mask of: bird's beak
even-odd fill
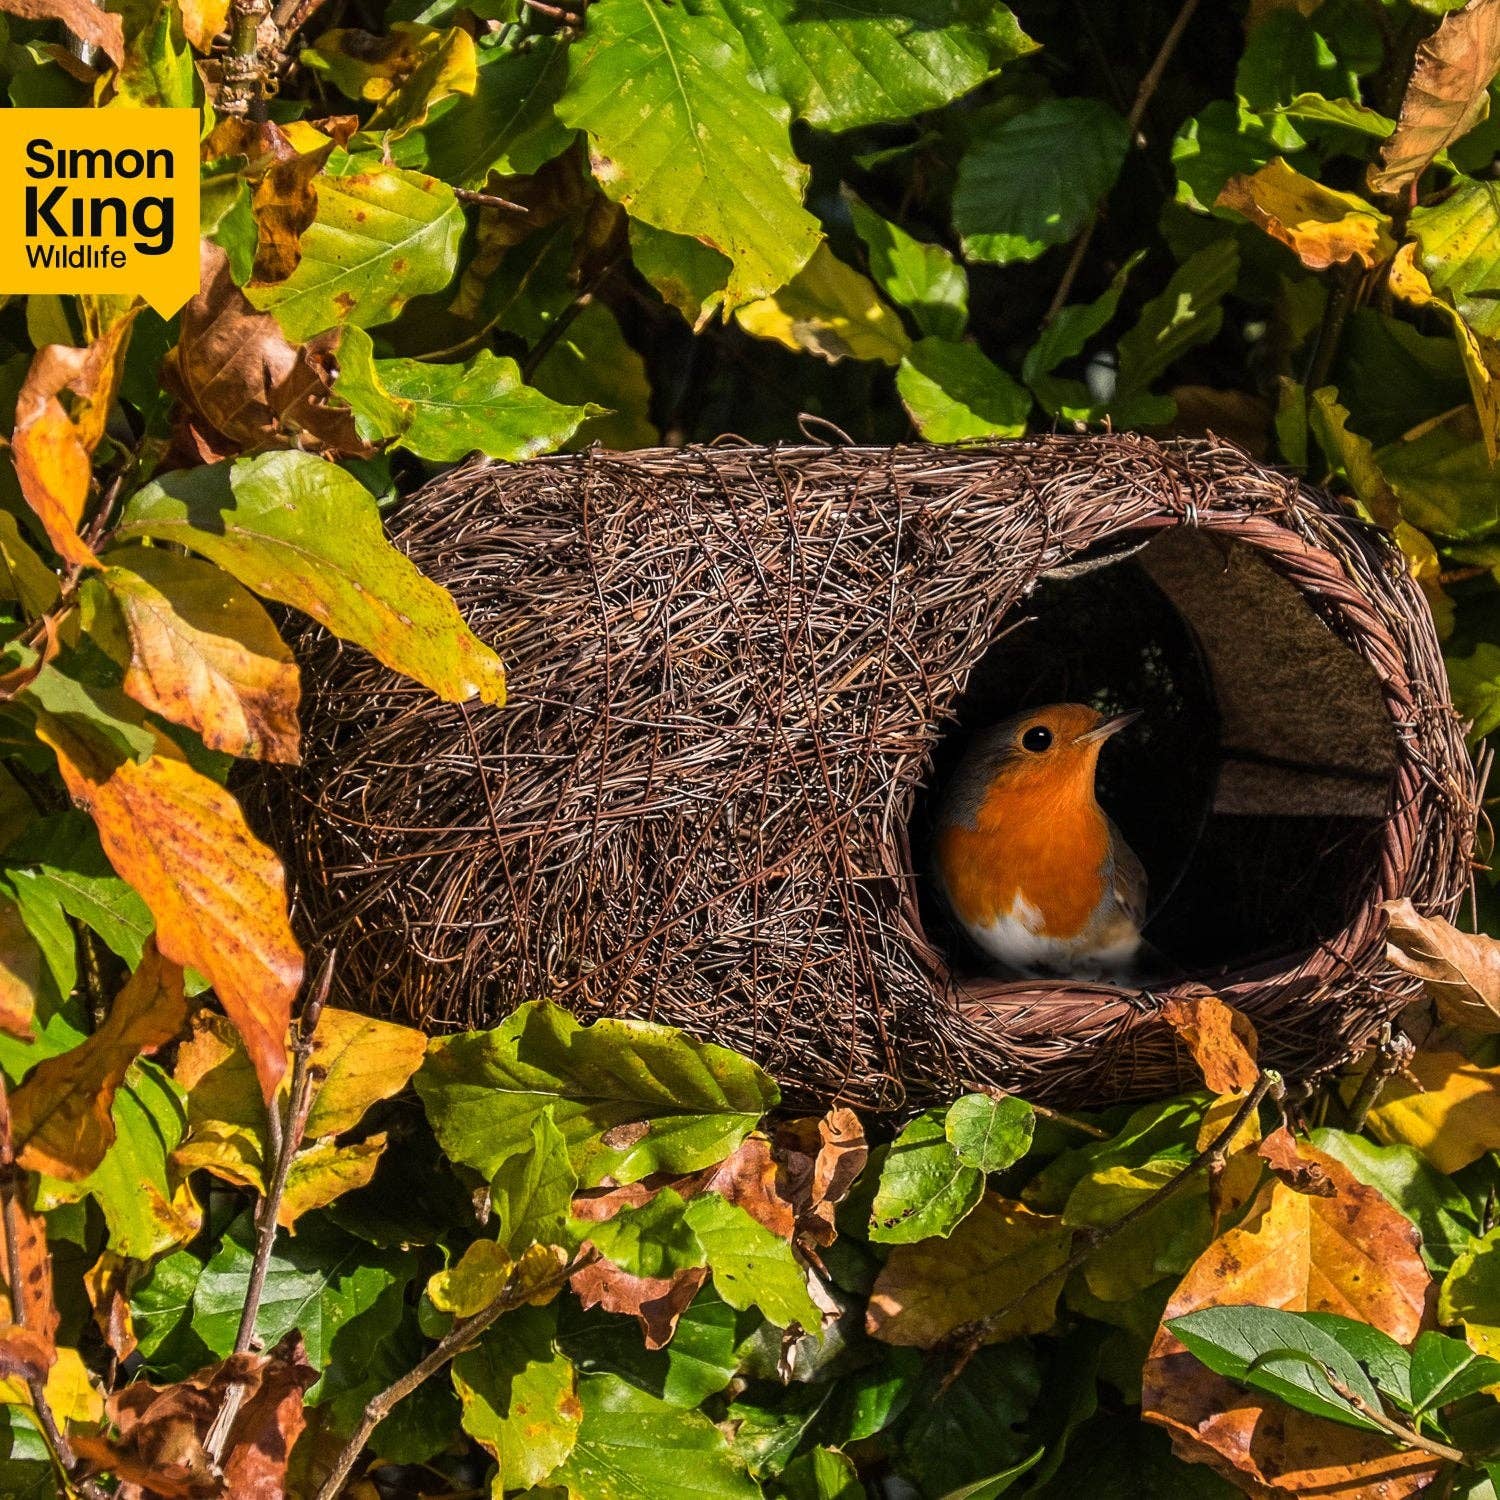
[[[1101,743],[1132,724],[1141,717],[1141,712],[1137,711],[1116,716],[1103,722],[1094,728],[1078,736],[1074,743],[1083,744]]]

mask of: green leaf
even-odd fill
[[[1328,39],[1315,30],[1315,24],[1294,9],[1273,9],[1250,33],[1236,72],[1236,91],[1243,103],[1260,112],[1288,103],[1303,94],[1358,98],[1358,77],[1352,69],[1342,65]]]
[[[585,1028],[559,1007],[538,1001],[522,1006],[495,1030],[435,1039],[414,1081],[438,1140],[450,1158],[491,1178],[508,1158],[531,1148],[533,1121],[550,1107],[582,1186],[596,1186],[606,1177],[631,1183],[655,1171],[690,1172],[725,1159],[778,1100],[774,1083],[757,1065],[729,1050],[693,1040],[674,1028],[643,1022],[600,1020]]]
[[[1370,308],[1356,308],[1346,320],[1333,377],[1341,402],[1349,409],[1353,429],[1378,446],[1397,441],[1409,430],[1469,400],[1469,387],[1461,355],[1451,334],[1425,335],[1405,322]]]
[[[921,434],[931,442],[959,442],[974,439],[1020,436],[1024,431],[1032,399],[1027,391],[983,354],[978,346],[929,337],[914,345],[900,363],[896,384],[903,403]]]
[[[568,1218],[577,1179],[570,1165],[566,1140],[554,1123],[551,1108],[543,1108],[532,1121],[530,1148],[503,1161],[491,1181],[491,1210],[499,1225],[499,1242],[516,1256],[533,1243],[569,1245]]]
[[[575,1228],[578,1237],[589,1239],[602,1255],[633,1276],[666,1279],[682,1270],[704,1265],[706,1253],[684,1215],[684,1201],[672,1188],[663,1188],[640,1207],[623,1207],[613,1217],[596,1222],[577,1221]]]
[[[378,508],[369,492],[338,465],[302,452],[280,452],[168,474],[137,493],[127,505],[117,538],[148,536],[182,545],[209,558],[256,592],[303,610],[331,631],[362,646],[394,670],[405,673],[452,702],[478,695],[485,703],[504,701],[504,672],[496,656],[467,629],[447,592],[423,578],[414,566],[385,540]]]
[[[1412,1354],[1384,1331],[1356,1319],[1332,1313],[1304,1312],[1299,1315],[1309,1323],[1331,1337],[1364,1367],[1383,1395],[1393,1400],[1405,1410],[1411,1410]]]
[[[1489,535],[1500,521],[1500,484],[1495,483],[1499,471],[1490,464],[1474,411],[1467,407],[1411,437],[1378,449],[1375,457],[1387,482],[1401,503],[1402,516],[1425,532],[1459,540],[1477,539]]]
[[[1172,162],[1177,174],[1176,201],[1199,212],[1220,217],[1233,217],[1232,211],[1214,207],[1221,191],[1231,176],[1252,174],[1280,155],[1298,161],[1294,155],[1307,145],[1291,121],[1281,114],[1259,115],[1234,102],[1216,99],[1180,128],[1172,144]]]
[[[349,328],[340,343],[340,371],[333,388],[354,410],[360,434],[368,439],[393,438],[391,447],[409,449],[420,457],[438,462],[456,462],[475,450],[490,458],[516,462],[555,450],[571,437],[585,419],[603,410],[595,406],[571,407],[558,404],[522,382],[517,362],[484,349],[463,364],[440,364],[414,359],[374,359],[368,334]]]
[[[677,309],[697,331],[702,331],[723,302],[733,264],[715,249],[687,236],[664,231],[638,220],[629,221],[630,250],[636,268],[669,304]]]
[[[271,1257],[254,1333],[261,1347],[269,1348],[294,1329],[302,1334],[310,1363],[322,1371],[332,1362],[336,1337],[352,1320],[373,1307],[394,1281],[407,1279],[412,1258],[397,1252],[380,1251],[341,1232],[315,1214],[302,1221],[295,1236],[278,1238]],[[193,1297],[192,1327],[216,1355],[227,1356],[233,1348],[254,1258],[254,1229],[247,1214],[231,1225],[205,1267]]]
[[[1375,1410],[1381,1407],[1378,1393],[1360,1363],[1331,1336],[1296,1313],[1256,1306],[1224,1306],[1203,1309],[1168,1321],[1165,1325],[1208,1369],[1251,1388],[1264,1391],[1307,1413],[1368,1430],[1381,1430],[1330,1385],[1330,1376]]]
[[[866,1500],[866,1490],[860,1483],[854,1465],[845,1454],[826,1447],[817,1447],[794,1460],[780,1476],[781,1488],[787,1500]]]
[[[535,387],[559,402],[581,407],[593,403],[606,414],[588,419],[569,446],[575,449],[594,442],[621,450],[654,445],[660,436],[649,415],[651,392],[645,361],[625,340],[613,312],[596,301],[585,307],[571,322],[531,376]]]
[[[1461,179],[1449,195],[1432,207],[1414,209],[1408,223],[1418,242],[1420,263],[1435,290],[1447,293],[1466,323],[1479,335],[1500,339],[1500,182]]]
[[[1438,1316],[1446,1324],[1463,1326],[1470,1346],[1488,1355],[1500,1357],[1500,1226],[1491,1229],[1456,1259],[1440,1290]]]
[[[301,258],[292,275],[279,283],[246,286],[245,295],[257,309],[274,313],[290,341],[299,344],[324,329],[347,324],[368,328],[394,319],[412,296],[442,290],[453,277],[465,219],[451,187],[425,174],[383,166],[375,156],[351,156],[336,149],[319,175],[316,218],[301,236]]]
[[[968,279],[966,270],[944,247],[919,240],[877,214],[846,188],[844,192],[856,230],[867,251],[872,279],[887,296],[911,313],[919,330],[926,335],[958,341],[966,328],[968,313]]]
[[[788,106],[754,86],[744,41],[714,0],[684,0],[668,6],[657,0],[600,0],[589,9],[586,35],[570,47],[568,84],[555,109],[564,124],[588,132],[594,176],[606,193],[633,216],[670,232],[690,235],[723,252],[734,264],[728,292],[733,304],[770,295],[791,280],[810,257],[820,237],[817,222],[801,206],[808,172],[791,151]]]
[[[34,618],[41,616],[56,603],[61,589],[56,576],[21,534],[16,517],[6,510],[0,510],[0,586],[5,596],[19,602],[28,616]]]
[[[1069,242],[1083,227],[1098,201],[1113,183],[1129,147],[1125,123],[1112,109],[1095,99],[1050,99],[1012,118],[975,140],[960,159],[953,199],[953,220],[968,258],[1005,264],[1036,259],[1050,246]]]
[[[693,1198],[687,1205],[684,1216],[701,1245],[717,1291],[728,1305],[742,1311],[755,1305],[770,1322],[783,1329],[797,1323],[807,1332],[818,1333],[822,1318],[809,1292],[806,1273],[787,1244],[742,1209],[712,1191]]]
[[[871,1212],[870,1239],[882,1243],[909,1243],[937,1236],[946,1237],[977,1205],[984,1191],[984,1173],[963,1163],[945,1135],[944,1110],[938,1107],[918,1116],[896,1137],[884,1162]]]
[[[996,74],[1005,63],[1037,50],[1006,6],[987,0],[878,0],[857,7],[829,0],[726,0],[723,7],[744,38],[760,85],[788,100],[798,117],[824,129],[838,131],[906,118],[947,104]]]
[[[1468,734],[1471,741],[1490,735],[1500,726],[1500,645],[1481,640],[1468,655],[1450,655],[1444,658],[1454,705],[1462,717],[1473,724]]]
[[[145,1276],[133,1289],[130,1296],[132,1326],[140,1353],[149,1365],[170,1336],[187,1325],[194,1291],[203,1269],[203,1263],[187,1250],[178,1250],[154,1262]]]
[[[964,1165],[986,1173],[1001,1171],[1018,1161],[1030,1149],[1036,1117],[1032,1106],[1022,1099],[1011,1097],[994,1098],[984,1094],[966,1094],[950,1106],[945,1117],[944,1130],[958,1160]]]
[[[1420,1334],[1411,1352],[1411,1398],[1414,1415],[1434,1412],[1485,1389],[1500,1386],[1500,1360],[1476,1352],[1463,1342],[1433,1330],[1427,1330]]]
[[[555,1348],[556,1306],[522,1306],[504,1315],[485,1332],[478,1344],[458,1355],[452,1364],[452,1381],[462,1404],[462,1425],[499,1463],[492,1485],[495,1495],[540,1484],[568,1457],[577,1439],[582,1415],[572,1363]]]
[[[18,697],[19,702],[37,705],[49,715],[62,721],[90,743],[106,746],[110,756],[142,763],[155,752],[156,735],[142,722],[138,708],[115,688],[106,688],[87,683],[56,665],[44,666]]]
[[[1141,250],[1134,253],[1118,271],[1106,291],[1088,304],[1073,304],[1062,307],[1052,321],[1044,326],[1024,359],[1021,376],[1045,403],[1048,398],[1041,393],[1056,383],[1043,380],[1063,362],[1082,353],[1090,340],[1102,330],[1113,318],[1130,273],[1147,252]]]
[[[611,1374],[580,1377],[577,1388],[583,1414],[574,1449],[552,1478],[553,1483],[563,1486],[571,1500],[728,1500],[755,1500],[762,1491],[731,1455],[723,1435],[702,1413],[678,1410]]]
[[[1350,98],[1327,98],[1316,92],[1298,93],[1287,103],[1278,107],[1275,113],[1312,126],[1330,126],[1372,139],[1385,139],[1395,130],[1395,121]]]
[[[559,121],[553,109],[565,83],[568,47],[562,37],[536,37],[530,45],[482,61],[473,95],[458,97],[435,112],[419,136],[426,156],[411,164],[423,166],[441,181],[456,187],[481,188],[491,172],[507,175],[529,175],[567,149],[575,133]]]
[[[1222,298],[1233,289],[1239,270],[1239,251],[1233,239],[1227,237],[1202,248],[1176,269],[1163,292],[1145,304],[1135,325],[1121,337],[1118,350],[1119,374],[1113,405],[1145,391],[1189,349],[1214,338],[1223,320]]]

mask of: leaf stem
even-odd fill
[[[1060,1125],[1100,1140],[1109,1140],[1109,1131],[1091,1123],[1029,1100],[1024,1100],[1035,1113]],[[996,1100],[1017,1097],[996,1086],[966,1081],[964,1086],[972,1092],[979,1093]]]
[[[417,1365],[367,1402],[358,1425],[338,1455],[314,1500],[336,1500],[345,1480],[374,1430],[397,1404],[474,1343],[502,1315],[548,1291],[561,1288],[577,1266],[576,1256],[543,1283],[516,1282],[514,1269],[501,1292],[491,1303],[466,1319],[460,1320]]]
[[[1363,1416],[1380,1427],[1389,1435],[1408,1445],[1450,1462],[1461,1464],[1468,1464],[1467,1456],[1460,1450],[1426,1436],[1392,1418],[1381,1408],[1373,1405],[1361,1395],[1344,1385],[1327,1367],[1323,1365],[1322,1372],[1333,1390]]]

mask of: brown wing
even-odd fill
[[[1148,881],[1144,866],[1111,820],[1114,895],[1118,905],[1138,930],[1143,925],[1147,914]]]

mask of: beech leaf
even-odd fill
[[[1422,979],[1426,993],[1447,1023],[1485,1032],[1500,1032],[1500,942],[1485,935],[1463,933],[1441,917],[1426,917],[1418,913],[1408,897],[1382,905],[1388,917],[1386,959],[1400,970]]]
[[[1208,1088],[1216,1094],[1236,1093],[1253,1087],[1259,1076],[1256,1032],[1248,1018],[1215,996],[1169,1001],[1162,1008],[1162,1017],[1177,1034],[1197,1065]]]
[[[1216,206],[1233,209],[1290,248],[1308,269],[1319,270],[1350,261],[1369,268],[1388,258],[1396,251],[1388,217],[1356,194],[1333,189],[1296,171],[1279,157],[1250,175],[1238,174],[1227,180],[1216,201]]]

